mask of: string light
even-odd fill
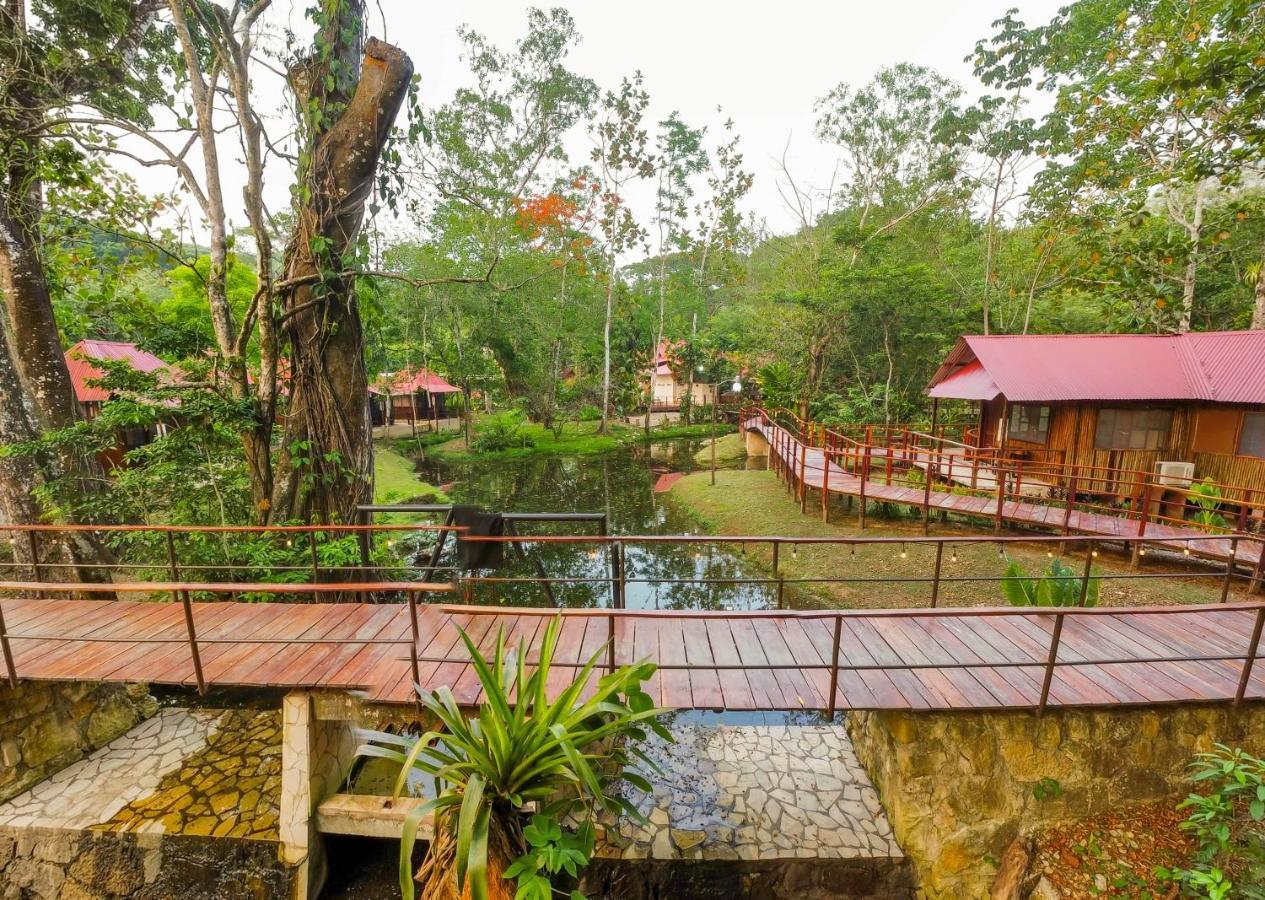
[[[1049,558],[1053,558],[1054,554],[1051,550],[1047,550],[1047,557]]]
[[[1139,556],[1145,556],[1147,551],[1145,547],[1140,547],[1139,550]]]
[[[1190,548],[1189,543],[1186,543],[1183,549],[1183,555],[1190,555],[1191,551]]]
[[[791,553],[793,558],[797,558],[797,544],[792,543],[791,548]]]
[[[293,548],[293,540],[288,538],[287,538],[286,542],[286,546],[289,548]]]
[[[902,559],[907,559],[907,551],[904,543],[902,542],[901,546],[900,557]]]
[[[956,563],[958,560],[958,556],[955,548],[953,548],[951,552],[951,561]]]
[[[1098,549],[1093,549],[1091,553],[1093,557],[1098,557],[1099,553]]]
[[[851,543],[850,548],[850,555],[854,557],[855,557],[856,549],[856,545]]]

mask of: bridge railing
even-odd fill
[[[286,584],[266,582],[248,584],[191,582],[85,583],[0,581],[0,651],[10,686],[16,688],[19,682],[19,674],[11,644],[15,640],[42,640],[73,643],[112,644],[188,644],[196,684],[200,693],[205,694],[209,686],[202,663],[202,648],[209,645],[231,644],[325,645],[412,644],[413,678],[418,679],[416,646],[419,638],[418,595],[451,591],[451,584],[418,582],[387,582]],[[358,638],[250,637],[230,636],[210,638],[198,633],[195,609],[205,603],[193,603],[193,594],[234,597],[244,593],[278,596],[293,595],[340,597],[349,593],[362,597],[401,593],[405,595],[411,619],[411,640]],[[41,630],[37,618],[35,630],[8,631],[3,610],[3,596],[13,593],[65,595],[102,594],[143,594],[150,601],[167,599],[182,604],[185,631],[183,635],[162,637],[152,634],[101,633],[96,629],[81,636]],[[111,608],[104,604],[101,609],[109,614]]]
[[[833,717],[838,708],[842,673],[1036,669],[1042,673],[1039,693],[1031,707],[1039,717],[1047,710],[1056,672],[1062,669],[1194,663],[1241,663],[1233,692],[1212,699],[1230,702],[1237,708],[1245,698],[1259,653],[1262,632],[1265,627],[1265,602],[1208,607],[1068,608],[961,608],[930,610],[895,609],[871,610],[732,612],[690,612],[651,610],[514,610],[515,615],[526,617],[602,618],[606,623],[605,648],[607,669],[612,672],[620,665],[643,661],[634,654],[619,655],[618,623],[641,619],[697,620],[710,618],[821,621],[830,626],[829,661],[813,662],[805,658],[785,663],[697,663],[668,661],[651,653],[648,659],[664,672],[776,671],[827,672],[828,688],[824,691],[827,715]],[[873,656],[874,662],[849,662],[844,656],[844,622],[897,618],[948,621],[966,618],[1038,620],[1052,625],[1044,654],[1017,659],[940,662],[884,662]],[[1202,617],[1210,631],[1222,632],[1217,622],[1206,622],[1210,613],[1247,612],[1253,614],[1251,634],[1241,652],[1195,653],[1153,653],[1144,648],[1136,655],[1119,654],[1085,658],[1060,658],[1065,622],[1079,618],[1109,616],[1125,619],[1139,615]],[[505,615],[507,610],[478,606],[444,606],[439,611],[467,616]],[[581,668],[588,662],[553,661],[557,668]],[[421,663],[452,663],[452,658],[421,656]],[[1026,631],[1023,644],[1036,645],[1035,636]],[[1117,673],[1115,680],[1125,683]],[[1021,649],[1019,641],[1012,648]]]
[[[844,474],[860,479],[863,494],[867,484],[902,487],[921,492],[924,529],[928,528],[933,483],[940,481],[943,491],[997,501],[989,511],[997,529],[1007,518],[1006,504],[1024,502],[1063,508],[1061,528],[1065,534],[1076,530],[1074,513],[1135,520],[1141,535],[1148,524],[1163,524],[1224,534],[1265,532],[1265,485],[1218,484],[1210,491],[1199,486],[1164,483],[1152,472],[1093,464],[1071,464],[1058,459],[1016,458],[908,429],[887,433],[880,442],[858,441],[826,427],[749,407],[746,421],[754,419],[771,428],[772,466],[791,488],[806,512],[809,486],[820,491],[822,518],[829,518],[829,479]],[[857,511],[864,528],[865,503]]]

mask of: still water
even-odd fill
[[[700,469],[693,456],[706,445],[699,440],[679,440],[631,447],[599,456],[526,458],[518,460],[450,463],[428,460],[419,463],[419,474],[431,483],[441,485],[454,501],[505,512],[604,512],[612,535],[689,535],[697,530],[687,514],[665,494],[653,490],[662,474]],[[747,563],[742,553],[714,545],[626,544],[627,608],[733,610],[764,609],[776,604],[776,587],[770,584],[742,584],[740,579],[765,579],[768,574]],[[528,560],[507,549],[504,567],[484,574],[496,577],[537,576],[536,561],[554,582],[551,589],[559,607],[595,607],[609,605],[612,594],[610,549],[600,544],[527,544]],[[483,584],[475,592],[477,601],[524,605],[554,605],[539,584]],[[532,523],[516,524],[520,535],[599,533],[596,523]],[[795,605],[789,589],[785,601]]]

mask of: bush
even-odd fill
[[[481,452],[496,452],[514,449],[532,448],[536,443],[531,435],[524,430],[522,419],[518,413],[508,412],[489,417],[479,424],[477,434],[472,443],[472,449]]]
[[[1194,836],[1198,844],[1192,867],[1183,869],[1159,869],[1156,874],[1178,883],[1186,894],[1218,900],[1229,897],[1265,898],[1265,762],[1242,751],[1217,744],[1214,751],[1199,754],[1191,764],[1190,782],[1205,789],[1207,793],[1191,793],[1177,808],[1191,811],[1180,827]]]
[[[1012,606],[1025,607],[1068,607],[1079,606],[1084,579],[1076,570],[1057,559],[1052,559],[1046,571],[1038,578],[1032,578],[1015,560],[1009,560],[1004,575],[1006,580],[1002,582],[1002,591],[1005,598]],[[1085,595],[1085,606],[1090,607],[1098,605],[1100,578],[1091,575]]]
[[[579,412],[578,417],[580,421],[597,421],[602,418],[602,414],[600,408],[590,404],[582,406]]]
[[[1221,488],[1210,478],[1206,478],[1191,485],[1190,492],[1197,506],[1197,510],[1193,518],[1194,523],[1209,531],[1223,531],[1228,528],[1228,524],[1218,511],[1222,498]]]

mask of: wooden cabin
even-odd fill
[[[676,357],[680,344],[665,341],[658,345],[653,369],[651,411],[658,412],[679,411],[686,396],[691,397],[691,405],[698,407],[711,403],[712,389],[707,383],[694,382],[691,388],[688,366]]]
[[[1127,472],[1146,473],[1174,484],[1210,478],[1226,489],[1225,496],[1238,498],[1244,489],[1265,491],[1265,330],[1154,335],[1115,334],[963,336],[934,375],[927,392],[934,400],[964,400],[978,404],[976,425],[967,431],[967,443],[999,451],[1003,456],[1060,466],[1093,467],[1100,475],[1099,493],[1128,493],[1121,484]]]
[[[450,395],[460,393],[460,388],[452,385],[441,377],[424,369],[405,369],[395,373],[383,373],[370,391],[370,397],[372,418],[374,426],[404,423],[432,422],[448,417],[447,399]]]
[[[81,340],[65,352],[65,358],[78,403],[85,418],[90,421],[98,416],[104,403],[111,398],[110,390],[88,382],[101,379],[105,372],[94,362],[105,361],[123,361],[138,371],[147,373],[169,369],[168,364],[152,354],[140,349],[134,343],[99,340]],[[149,428],[139,427],[120,430],[116,447],[102,454],[102,463],[108,467],[116,467],[122,464],[124,453],[144,445],[163,433],[165,426],[160,424]]]

